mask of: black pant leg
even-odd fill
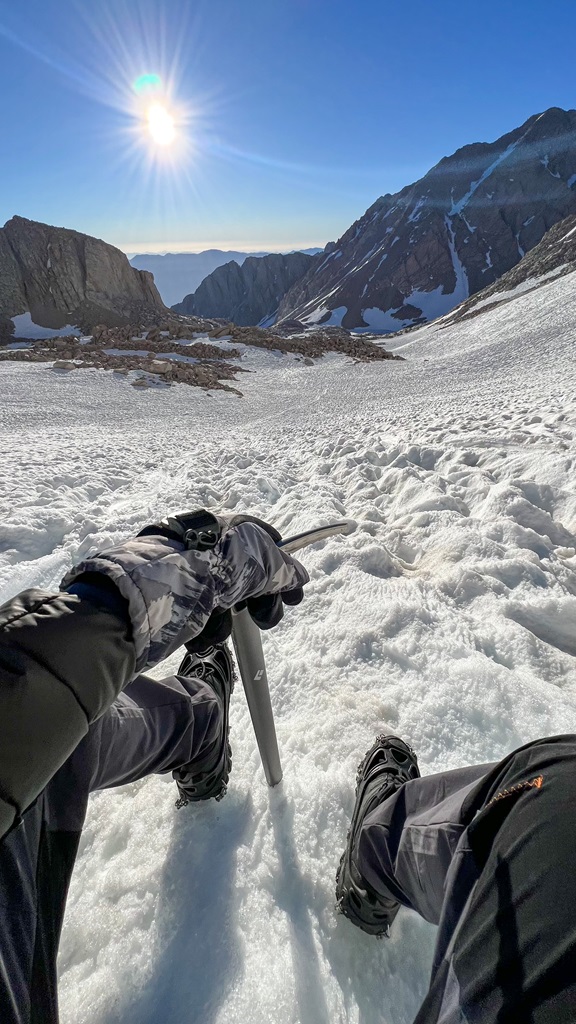
[[[576,737],[555,737],[519,752],[510,762],[485,808],[468,829],[471,854],[482,869],[452,944],[449,960],[460,992],[460,1000],[470,1024],[572,1024],[576,1019],[576,873],[574,869],[576,806]]]
[[[446,878],[469,817],[463,811],[470,796],[493,766],[489,764],[462,768],[409,781],[366,816],[359,837],[356,868],[374,891],[385,898],[398,900],[402,905],[414,910],[431,923],[439,923],[444,901]]]
[[[447,885],[430,990],[414,1024],[510,1024],[573,1024],[576,1019],[576,875],[574,865],[576,806],[576,736],[560,736],[534,742],[510,755],[491,772],[475,795],[481,802],[463,837],[460,859]]]
[[[155,773],[166,773],[176,768],[206,759],[221,744],[223,721],[221,707],[212,689],[204,680],[195,677],[171,676],[158,680],[141,674],[129,684],[110,709],[92,728],[73,756],[80,770],[89,772],[89,791],[93,791],[125,784]]]
[[[160,681],[142,675],[133,681],[104,715],[91,726],[87,734],[16,827],[0,842],[0,1024],[57,1024],[56,958],[69,883],[91,791],[134,781],[154,772],[166,772],[204,757],[221,741],[222,723],[221,709],[210,687],[200,679],[172,676]]]

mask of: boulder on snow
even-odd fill
[[[208,331],[208,338],[216,339],[230,335],[234,328],[234,324],[230,323],[222,327],[218,327]]]

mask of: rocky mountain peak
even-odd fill
[[[394,195],[382,195],[338,241],[334,250],[317,262],[280,303],[279,318],[297,318],[309,323],[339,323],[346,327],[391,331],[439,317],[510,270],[553,224],[576,211],[576,111],[553,108],[530,117],[524,124],[493,142],[468,144],[437,163],[423,178]]]

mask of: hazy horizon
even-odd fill
[[[283,243],[276,246],[265,244],[258,245],[253,243],[215,241],[204,243],[200,242],[148,243],[142,243],[142,247],[137,248],[124,244],[114,243],[121,251],[130,256],[138,254],[144,255],[195,254],[211,250],[234,251],[254,253],[258,252],[279,253],[314,248],[323,249],[327,243],[313,242],[306,242],[300,245],[287,245]]]

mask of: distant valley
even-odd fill
[[[186,296],[195,291],[204,279],[219,267],[233,261],[240,267],[248,257],[262,257],[268,255],[268,251],[256,252],[210,249],[195,253],[137,254],[129,257],[131,265],[138,270],[145,270],[153,273],[155,283],[164,303],[168,306],[172,306],[183,301]],[[322,251],[319,247],[299,251],[312,255]]]

